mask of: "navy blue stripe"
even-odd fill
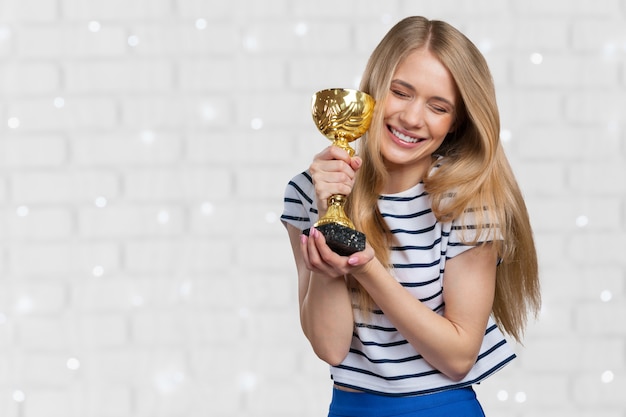
[[[389,250],[396,251],[420,250],[427,250],[432,249],[436,246],[440,244],[442,239],[439,236],[431,245],[421,246],[407,245],[409,246],[392,246]]]
[[[395,332],[398,330],[394,327],[386,327],[374,325],[363,323],[355,323],[356,328],[357,327],[366,328],[376,330],[388,332]]]
[[[416,355],[404,358],[394,359],[373,359],[369,357],[364,353],[358,350],[354,349],[350,349],[350,352],[357,354],[365,358],[371,363],[375,363],[379,364],[384,363],[402,363],[414,361],[423,359],[422,355]]]
[[[433,225],[423,229],[414,230],[400,229],[395,229],[391,230],[392,235],[393,234],[403,233],[410,234],[421,234],[426,233],[435,229],[436,225],[437,224],[433,224]]]
[[[400,284],[404,287],[419,287],[429,285],[440,280],[439,276],[435,278],[427,281],[413,282],[400,282]]]
[[[302,222],[310,222],[310,219],[308,218],[294,216],[286,215],[281,215],[281,220],[288,220]]]
[[[365,341],[361,340],[359,336],[355,333],[353,333],[353,337],[357,339],[362,345],[366,346],[387,347],[391,347],[400,346],[408,344],[408,340],[403,340],[392,342],[380,343],[372,341]]]
[[[392,376],[383,376],[370,371],[364,370],[357,368],[345,365],[340,365],[335,368],[342,369],[371,376],[379,378],[388,381],[394,381],[407,379],[418,378],[422,377],[436,374],[440,374],[441,372],[434,370],[413,374],[400,375]]]
[[[381,215],[384,219],[386,217],[398,219],[410,219],[419,217],[432,213],[432,209],[427,209],[422,211],[408,214],[404,215],[399,215],[388,213],[381,213]]]
[[[422,194],[416,196],[406,197],[401,197],[387,196],[383,195],[379,196],[379,200],[385,201],[400,202],[405,202],[412,201],[414,200],[428,195],[427,191],[422,193]]]
[[[313,201],[302,189],[299,185],[292,181],[289,181],[288,185],[293,187],[310,205],[311,203],[312,205]]]
[[[437,259],[437,260],[430,263],[422,263],[402,264],[393,264],[393,267],[398,269],[415,268],[428,268],[434,266],[439,265],[441,259]]]

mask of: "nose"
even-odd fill
[[[425,109],[423,104],[416,100],[416,101],[407,104],[401,113],[400,118],[405,128],[418,128],[423,126],[424,122],[424,113]]]

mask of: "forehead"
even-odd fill
[[[418,49],[408,54],[398,65],[394,73],[393,80],[398,80],[410,85],[419,92],[430,92],[448,99],[453,100],[457,97],[457,89],[453,78],[450,72],[436,56],[426,49]]]

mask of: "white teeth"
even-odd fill
[[[419,142],[419,139],[408,136],[403,134],[396,130],[392,128],[391,129],[392,133],[397,137],[403,141],[411,143],[415,143]]]

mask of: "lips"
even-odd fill
[[[411,144],[416,144],[426,139],[407,135],[403,133],[402,133],[390,126],[389,125],[389,129],[392,134],[399,140],[403,142]]]

